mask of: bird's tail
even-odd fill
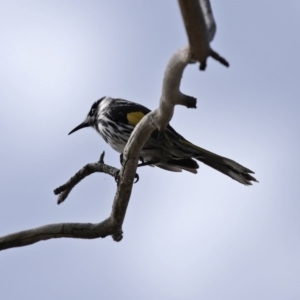
[[[252,185],[252,182],[259,182],[250,174],[254,174],[254,172],[247,168],[230,159],[220,156],[204,149],[193,144],[185,140],[186,141],[181,141],[195,150],[195,155],[193,155],[193,158],[207,165],[224,174],[241,183],[245,185]]]

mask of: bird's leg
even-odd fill
[[[118,185],[119,181],[119,176],[120,170],[118,170],[115,175],[115,180],[117,183]],[[121,153],[120,156],[120,162],[123,167],[124,164],[123,153]],[[139,176],[136,172],[135,176],[135,180],[134,183],[137,183],[139,180]]]
[[[115,177],[114,177],[117,184],[119,184],[120,174],[120,170],[118,170],[115,175]],[[139,176],[136,172],[135,176],[135,180],[134,183],[137,183],[139,180]]]
[[[138,164],[137,167],[147,166],[152,165],[154,165],[159,162],[157,161],[147,161],[145,162],[143,157],[142,156],[138,159],[142,162]],[[118,171],[117,172],[115,176],[115,180],[117,183],[118,185],[119,181],[119,176],[120,170]],[[124,153],[120,154],[120,162],[123,167],[124,163],[123,154]],[[136,172],[135,176],[135,180],[134,183],[137,183],[139,180],[139,176]]]
[[[145,164],[144,158],[141,156],[140,156],[139,160],[142,162],[138,164],[137,167],[142,166]]]
[[[123,165],[123,153],[121,153],[120,156],[120,164]]]
[[[145,162],[144,161],[144,160],[139,164],[136,166],[139,167],[153,165],[158,162],[149,161]]]
[[[154,165],[160,162],[158,161],[146,161],[146,163],[143,157],[140,157],[141,164],[140,162],[137,166],[138,167],[147,166],[152,165]]]

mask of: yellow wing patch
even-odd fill
[[[141,119],[145,116],[145,114],[141,112],[132,112],[127,114],[127,120],[130,125],[135,126],[136,126]]]

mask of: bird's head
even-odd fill
[[[92,105],[90,110],[85,120],[80,124],[72,130],[69,133],[69,135],[80,129],[87,127],[92,127],[96,128],[98,119],[100,114],[101,104],[101,102],[107,97],[103,97],[97,101]]]

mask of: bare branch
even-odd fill
[[[104,152],[97,163],[88,164],[81,169],[65,184],[55,189],[54,193],[58,196],[58,205],[65,200],[74,186],[87,176],[95,172],[103,172],[115,177],[118,173],[118,183],[111,214],[109,218],[97,224],[89,224],[69,223],[53,224],[19,232],[5,236],[0,238],[0,250],[32,244],[42,240],[54,238],[65,237],[89,239],[111,235],[116,242],[122,240],[122,227],[130,197],[134,179],[136,175],[136,170],[140,151],[152,132],[157,129],[163,132],[172,118],[175,105],[183,105],[189,108],[196,108],[196,99],[190,96],[185,95],[180,92],[180,84],[183,72],[188,63],[199,61],[201,70],[205,70],[207,57],[211,56],[224,65],[229,66],[228,62],[221,56],[211,49],[210,44],[215,34],[216,26],[213,16],[209,0],[178,0],[188,36],[190,46],[180,50],[174,54],[169,62],[165,72],[159,108],[146,115],[137,125],[131,135],[124,150],[123,157],[123,165],[119,171],[115,168],[104,164]]]
[[[162,91],[159,108],[146,115],[137,125],[131,135],[124,150],[123,157],[124,164],[121,168],[120,173],[120,179],[114,201],[111,217],[118,225],[120,230],[118,231],[122,232],[122,227],[131,193],[133,182],[135,175],[140,151],[152,132],[156,129],[164,130],[170,121],[173,115],[175,105],[178,104],[190,107],[196,107],[196,99],[192,97],[182,94],[179,89],[181,79],[184,69],[190,61],[190,57],[189,48],[187,47],[176,52],[170,60],[165,72]]]
[[[0,239],[0,250],[4,250],[9,248],[18,247],[29,245],[40,241],[55,238],[79,238],[86,239],[103,238],[116,232],[110,219],[107,219],[102,222],[98,224],[82,223],[64,223],[47,225],[28,230],[22,231],[2,237]]]
[[[174,111],[174,106],[178,104],[194,108],[196,107],[196,99],[192,97],[182,94],[179,89],[182,75],[185,68],[191,60],[188,46],[176,52],[172,57],[166,69],[163,84],[159,108],[150,113],[141,120],[132,133],[124,150],[123,161],[124,162],[119,174],[119,180],[111,214],[109,218],[100,223],[96,224],[65,223],[48,225],[11,234],[0,238],[0,250],[32,244],[42,240],[64,237],[91,239],[111,235],[115,241],[120,241],[123,237],[122,227],[130,197],[133,183],[136,174],[136,170],[140,151],[152,132],[157,128],[163,131],[172,118]],[[103,172],[115,176],[119,170],[103,163],[104,157],[103,153],[98,162],[93,164],[88,164],[80,170],[66,183],[55,190],[54,193],[59,194],[58,203],[64,201],[74,186],[87,176],[95,172]]]
[[[82,168],[67,182],[61,186],[55,189],[54,192],[55,195],[59,195],[57,202],[59,204],[63,202],[66,199],[73,188],[76,185],[82,180],[86,177],[96,172],[100,172],[108,174],[114,177],[115,177],[119,170],[118,169],[108,165],[104,164],[104,152],[103,152],[100,157],[99,161],[95,163],[91,163],[86,165]]]
[[[207,58],[210,56],[218,61],[222,64],[228,67],[229,65],[226,59],[216,54],[216,52],[212,50],[210,46],[210,42],[212,41],[216,31],[216,23],[215,23],[210,2],[209,0],[178,0],[186,30],[188,37],[189,42],[191,49],[191,56],[193,60],[200,62],[200,70],[205,70]]]

